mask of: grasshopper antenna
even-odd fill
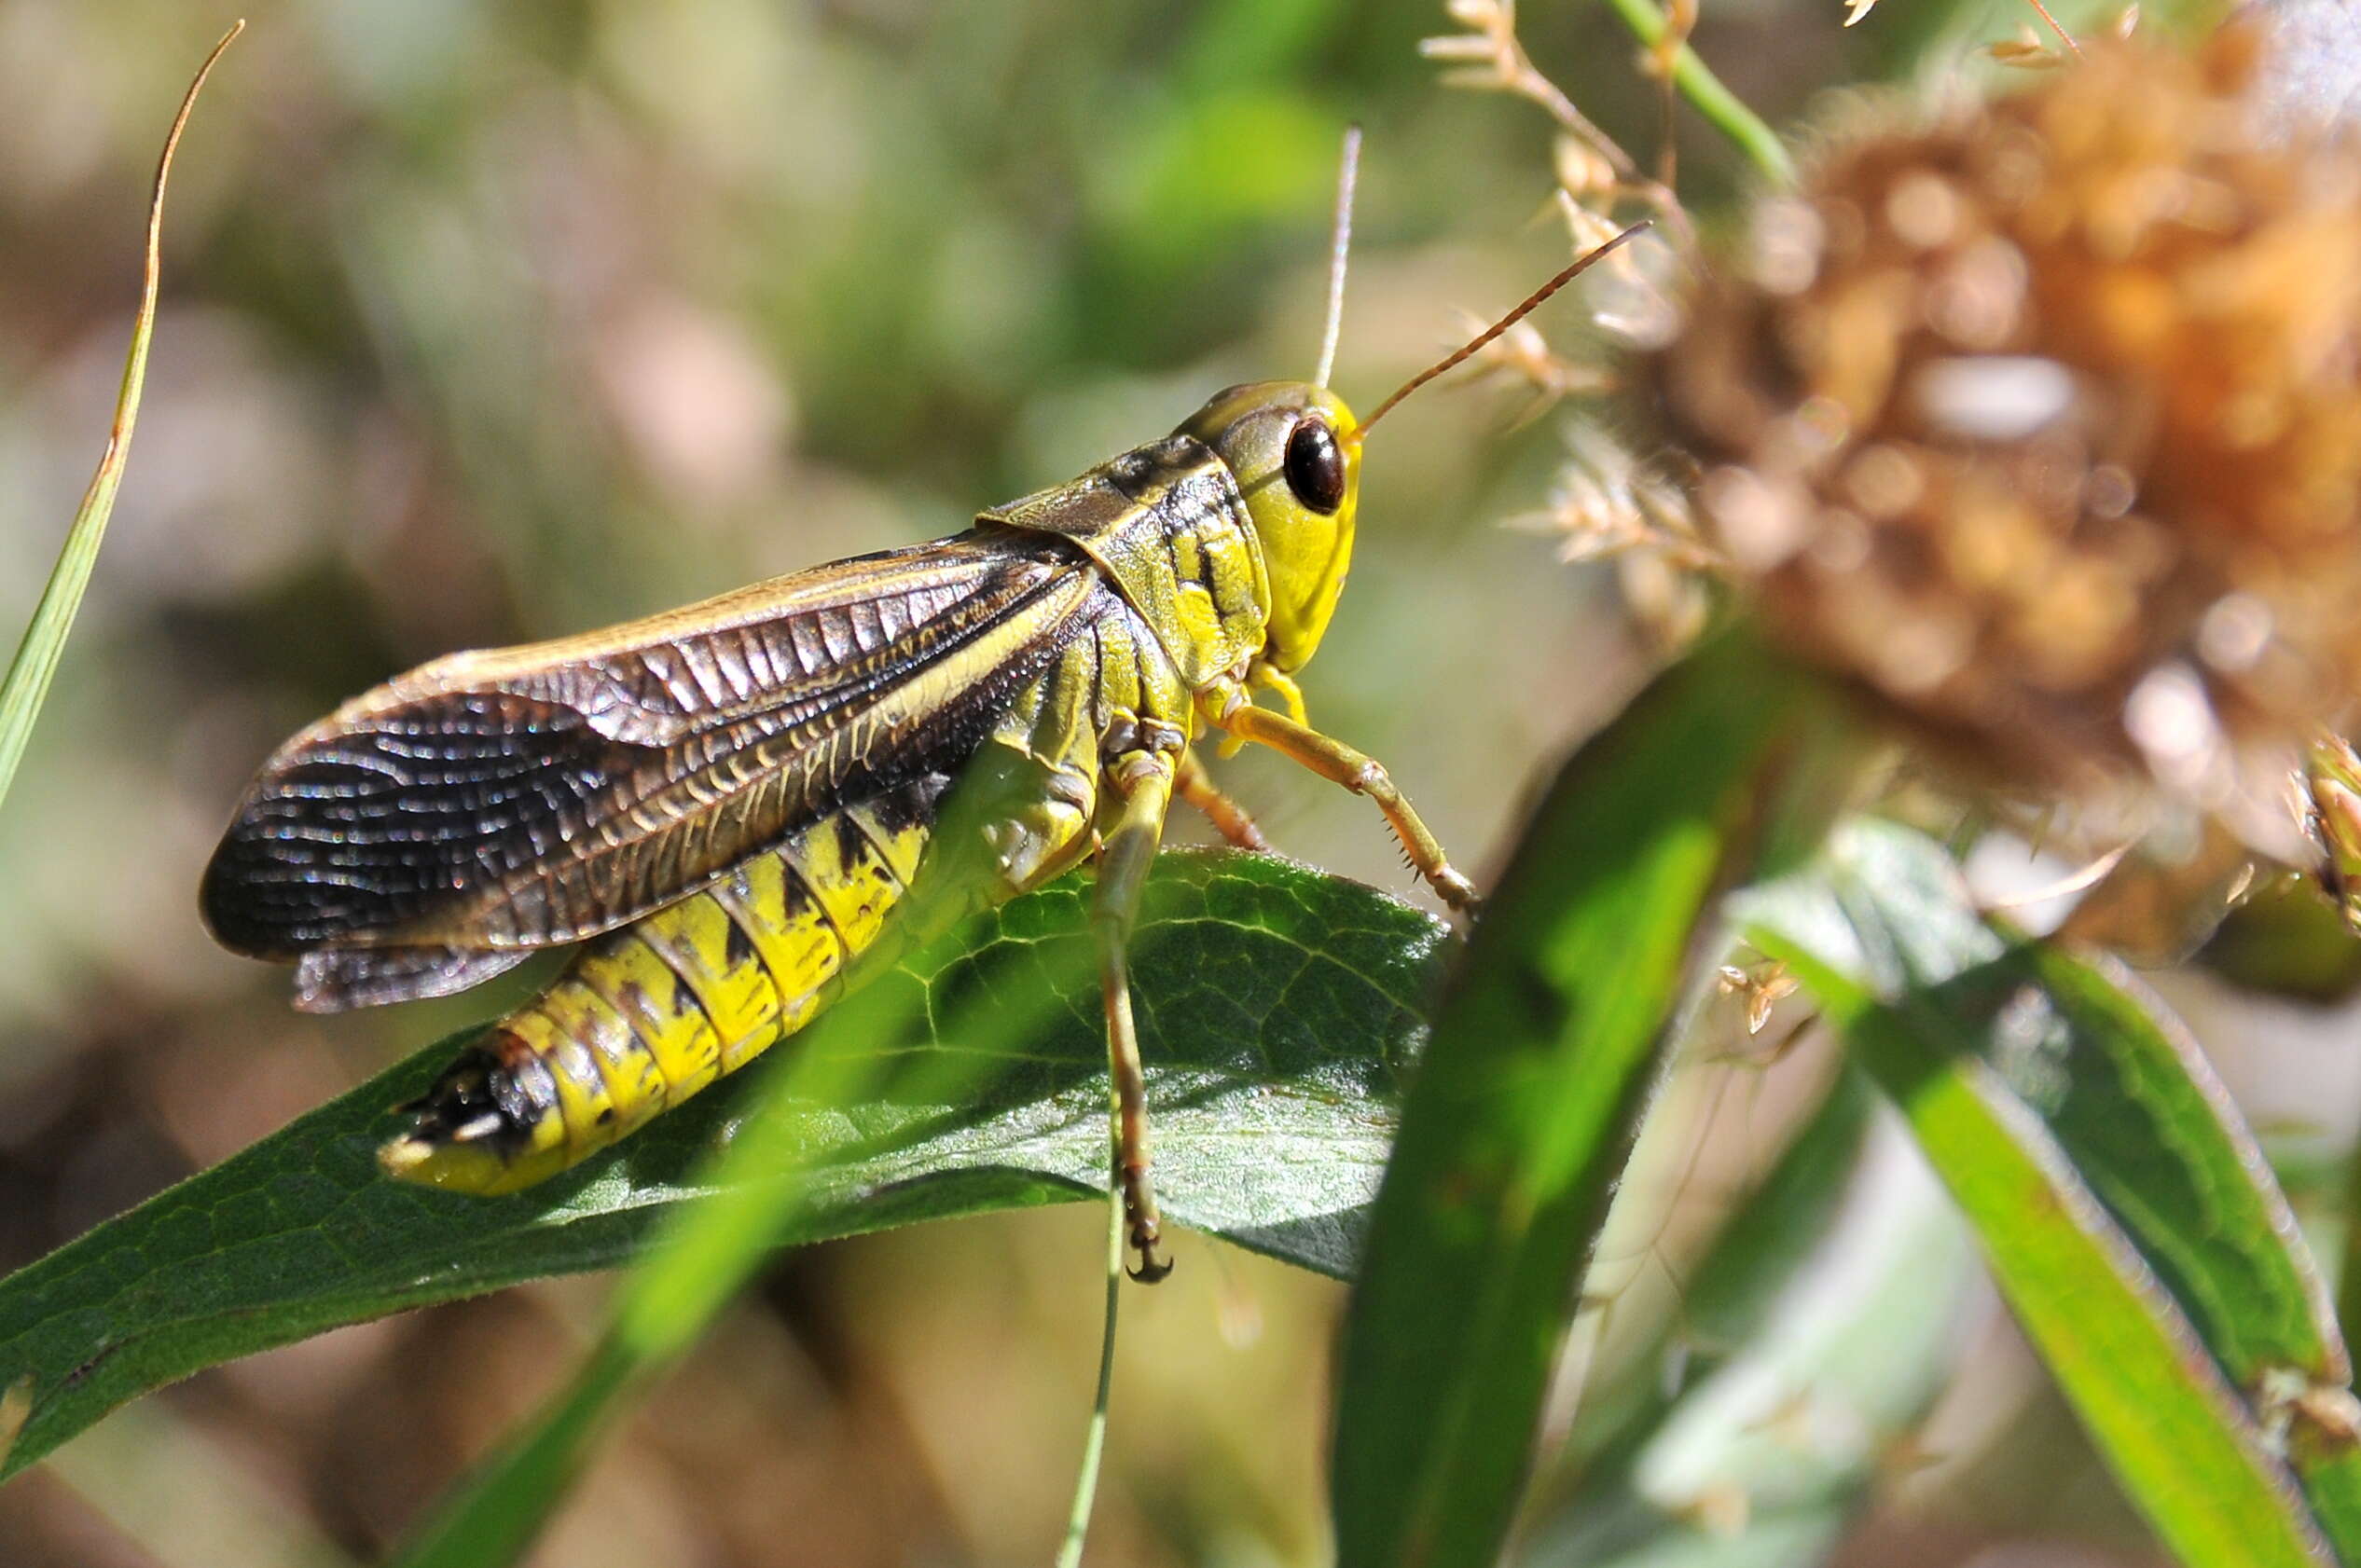
[[[1329,384],[1340,338],[1341,317],[1349,248],[1361,134],[1359,125],[1348,126],[1345,135],[1333,228],[1323,341],[1313,384],[1324,388]]]
[[[1427,383],[1462,364],[1539,307],[1589,268],[1650,227],[1653,220],[1642,219],[1583,254],[1539,287],[1516,307],[1454,352],[1413,377],[1382,402],[1367,420],[1361,422],[1347,439],[1358,442],[1389,411]]]

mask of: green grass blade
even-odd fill
[[[394,1123],[387,1108],[418,1093],[449,1059],[449,1046],[432,1049],[0,1283],[0,1388],[31,1379],[29,1415],[0,1472],[21,1469],[121,1402],[202,1368],[351,1323],[546,1275],[622,1266],[645,1251],[670,1211],[711,1190],[705,1164],[752,1105],[744,1078],[719,1085],[575,1172],[510,1199],[473,1200],[384,1181],[372,1152]],[[1134,960],[1166,1210],[1179,1221],[1329,1274],[1350,1271],[1388,1141],[1403,1064],[1420,1042],[1447,935],[1437,921],[1374,890],[1272,859],[1180,852],[1161,857],[1144,907]],[[1001,998],[1034,1028],[1008,1072],[966,1099],[900,1097],[823,1123],[811,1190],[774,1240],[815,1240],[963,1214],[1097,1197],[1105,1181],[1104,1051],[1095,978],[1074,979],[1073,956],[1088,954],[1087,879],[1072,876],[982,917],[853,1000],[923,1004],[926,1015],[894,1049],[932,1043],[935,1023]]]
[[[601,1341],[569,1383],[513,1440],[463,1482],[426,1530],[394,1559],[390,1568],[443,1568],[515,1562],[524,1555],[577,1479],[613,1421],[657,1369],[657,1364],[625,1351],[612,1336]]]
[[[67,537],[0,688],[0,801],[5,801],[50,686],[94,567],[121,479],[138,413],[158,303],[163,204],[173,158],[196,100],[214,66],[245,25],[241,20],[218,41],[191,81],[167,134],[154,178],[146,225],[143,290],[107,445],[69,530]]]
[[[2293,1352],[2340,1362],[2342,1348],[2320,1343],[2315,1286],[2292,1233],[2270,1231],[2284,1204],[2199,1057],[2094,970],[2010,940],[1982,921],[1938,846],[1891,824],[1855,823],[1839,834],[1824,867],[1750,895],[1741,910],[1748,940],[1792,969],[1911,1125],[1980,1239],[2004,1294],[2130,1496],[2181,1561],[2200,1568],[2334,1561],[2291,1476],[2217,1356]],[[2217,1328],[2222,1344],[2210,1351],[2201,1325]],[[2129,1129],[2098,1125],[2109,1116],[2131,1118]]]
[[[1354,1300],[1345,1344],[1332,1492],[1343,1567],[1486,1565],[1496,1561],[1527,1467],[1530,1441],[1562,1326],[1653,1081],[1699,922],[1717,883],[1744,846],[1765,763],[1814,709],[1806,688],[1743,639],[1726,635],[1660,680],[1575,758],[1539,807],[1437,1019],[1435,1043],[1415,1082],[1373,1222],[1370,1259]]]

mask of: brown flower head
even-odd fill
[[[2233,31],[2191,55],[2111,43],[2020,93],[1905,127],[1890,119],[1832,141],[1799,195],[1766,199],[1753,213],[1746,254],[1700,289],[1655,373],[1678,440],[1699,460],[1697,493],[1709,535],[1755,585],[1767,617],[1784,639],[2013,784],[2091,794],[2137,777],[2228,821],[2259,849],[2294,850],[2284,780],[2313,726],[2344,719],[2361,690],[2361,164],[2350,144],[2260,136],[2245,92],[2254,49]]]

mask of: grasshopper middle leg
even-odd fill
[[[1111,1080],[1113,1176],[1125,1207],[1130,1245],[1137,1259],[1131,1277],[1147,1284],[1164,1278],[1172,1267],[1161,1249],[1161,1220],[1151,1178],[1144,1079],[1129,987],[1126,951],[1175,783],[1175,763],[1168,754],[1136,750],[1125,754],[1108,771],[1109,783],[1124,796],[1119,816],[1100,852],[1093,921],[1098,938]]]

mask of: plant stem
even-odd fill
[[[1056,1568],[1080,1568],[1084,1540],[1095,1500],[1105,1441],[1116,1339],[1118,1306],[1124,1281],[1124,1212],[1119,1177],[1109,1192],[1109,1234],[1103,1333],[1096,1394],[1066,1532],[1056,1562]]]
[[[1792,160],[1776,133],[1721,82],[1688,45],[1683,45],[1675,58],[1672,69],[1674,83],[1698,112],[1744,153],[1762,175],[1781,188],[1792,186],[1796,178]],[[1608,0],[1611,7],[1643,45],[1653,46],[1664,37],[1669,23],[1653,0]]]

